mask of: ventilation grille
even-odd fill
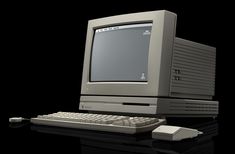
[[[203,95],[212,96],[214,95],[215,79],[216,52],[216,49],[211,47],[185,40],[177,38],[176,37],[174,45],[173,57],[171,77],[171,93],[181,93],[197,95]]]
[[[199,113],[203,114],[203,113],[207,114],[211,113],[209,114],[218,114],[218,104],[201,103],[185,102],[170,102],[169,109],[171,112],[176,113],[174,112],[179,113],[191,113],[191,114],[195,113]]]

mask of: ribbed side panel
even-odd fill
[[[173,56],[172,64],[171,79],[171,95],[178,94],[183,94],[187,95],[188,93],[192,98],[193,95],[208,96],[214,96],[215,78],[216,53],[216,49],[212,47],[189,41],[177,38],[175,38]]]
[[[186,115],[189,117],[193,115],[202,116],[208,117],[217,115],[219,111],[219,103],[216,101],[211,101],[187,99],[173,99],[159,98],[157,104],[157,114],[177,115]]]
[[[210,113],[211,114],[218,114],[218,104],[213,104],[201,103],[185,102],[170,102],[169,109],[172,113],[176,112],[177,113],[187,113],[196,114],[194,113],[206,114]]]

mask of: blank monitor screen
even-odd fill
[[[139,82],[146,82],[148,78],[148,56],[152,23],[147,23],[143,24],[135,24],[118,26],[112,27],[108,27],[100,29],[96,29],[94,34],[91,59],[90,78],[91,82],[109,82],[115,81],[126,82],[130,81]]]

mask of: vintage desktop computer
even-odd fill
[[[180,140],[193,137],[203,133],[197,130],[172,126],[164,126],[167,117],[216,117],[218,114],[218,102],[213,100],[215,83],[216,48],[175,37],[177,15],[166,10],[129,14],[97,19],[89,21],[88,26],[85,53],[79,109],[90,112],[86,113],[59,112],[45,115],[39,115],[35,118],[30,119],[31,123],[35,124],[93,130],[105,131],[119,133],[134,134],[152,131],[152,138],[168,140]],[[13,118],[8,121],[16,121],[21,119]]]
[[[216,117],[218,113],[218,101],[213,100],[215,84],[216,48],[202,44],[179,38],[175,36],[177,20],[177,15],[171,12],[163,10],[164,11],[155,11],[121,15],[97,19],[89,21],[88,25],[85,52],[80,102],[79,109],[89,111],[120,113],[146,114],[173,117],[183,116],[184,117]]]

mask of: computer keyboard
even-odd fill
[[[144,132],[151,131],[160,125],[165,124],[165,119],[161,119],[149,117],[132,117],[128,116],[112,115],[99,114],[85,113],[60,112],[56,112],[58,113],[54,113],[45,115],[39,115],[35,118],[30,119],[31,123],[41,125],[55,126],[73,128],[81,129],[94,130],[100,131],[115,132],[128,134],[132,134]]]

